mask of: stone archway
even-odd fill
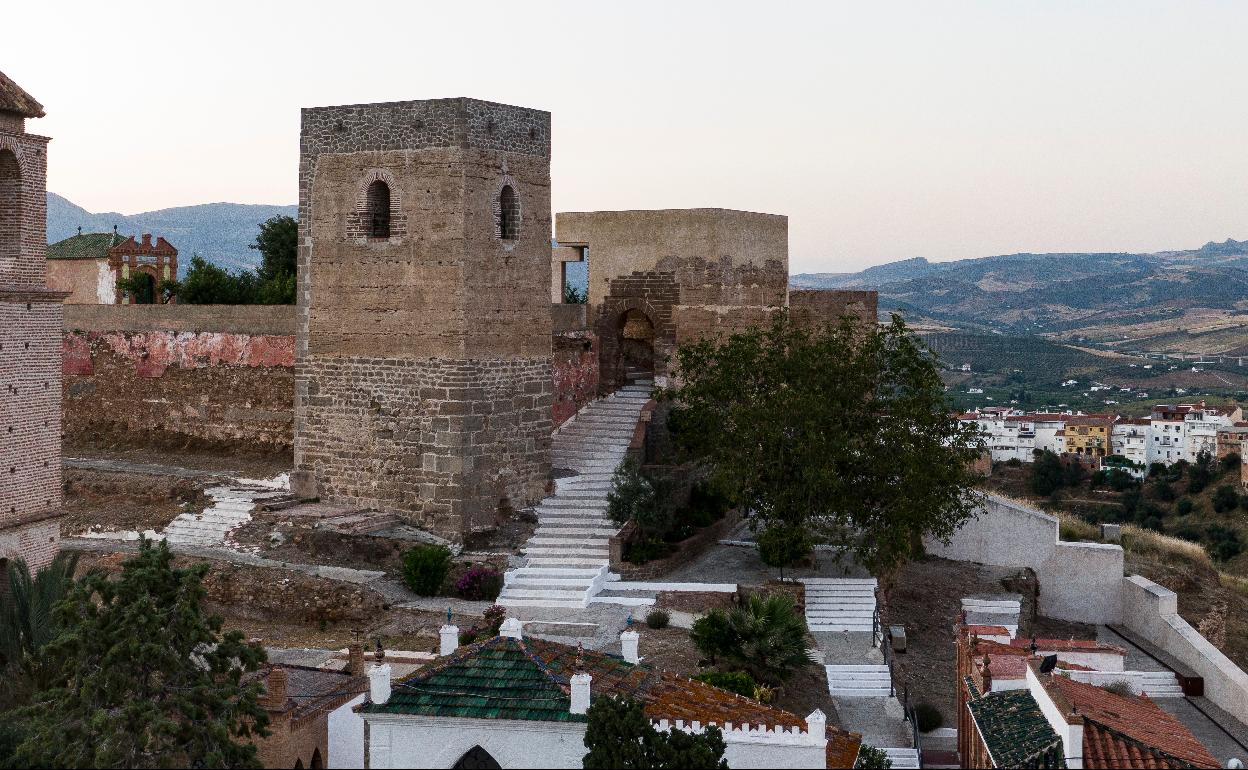
[[[645,313],[638,309],[629,309],[620,316],[617,326],[619,335],[617,353],[619,359],[617,371],[621,373],[625,381],[647,378],[653,378],[655,371],[655,324]]]
[[[479,746],[474,746],[457,761],[453,767],[457,769],[470,770],[501,770],[501,766],[489,753]]]

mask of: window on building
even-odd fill
[[[389,186],[383,181],[377,180],[369,185],[366,194],[367,224],[369,236],[377,238],[389,238],[391,227],[391,198]]]
[[[511,185],[505,185],[500,192],[498,200],[497,229],[498,237],[505,241],[514,241],[518,239],[520,214],[518,199]]]
[[[15,264],[20,251],[21,235],[21,181],[20,168],[15,154],[7,150],[0,150],[0,267]]]

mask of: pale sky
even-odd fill
[[[204,202],[295,203],[299,107],[468,95],[552,111],[554,211],[678,207],[726,207],[785,214],[790,218],[791,271],[845,271],[912,256],[947,259],[1026,251],[1155,251],[1248,235],[1248,2],[1194,0],[915,2],[641,2],[487,2],[109,2],[43,2],[6,6],[3,24],[27,33],[4,39],[0,68],[45,105],[49,117],[28,123],[28,130],[51,136],[48,188],[91,210],[129,213]]]

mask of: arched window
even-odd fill
[[[497,226],[497,233],[499,238],[505,241],[516,241],[519,236],[520,214],[519,201],[511,185],[504,185],[499,194],[498,203]]]
[[[6,267],[15,267],[17,259],[21,251],[21,176],[19,163],[13,152],[6,150],[0,150],[0,271]]]
[[[377,180],[371,183],[367,189],[366,196],[366,202],[367,216],[366,225],[369,236],[377,238],[389,238],[391,229],[391,199],[389,186],[383,181]]]
[[[469,770],[493,770],[501,768],[500,764],[487,752],[479,746],[475,746],[464,754],[453,767],[458,769]]]

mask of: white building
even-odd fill
[[[1059,455],[1064,451],[1064,436],[1058,436],[1059,432],[1064,429],[1066,420],[1070,415],[1055,413],[1035,413],[1028,416],[1032,419],[1035,434],[1034,447],[1037,451],[1049,451]]]
[[[1150,423],[1150,419],[1122,418],[1113,424],[1111,436],[1112,454],[1123,456],[1132,462],[1143,466],[1148,464],[1148,454]]]
[[[1208,452],[1212,457],[1217,455],[1217,433],[1219,429],[1229,427],[1242,418],[1242,411],[1239,407],[1229,410],[1208,407],[1202,401],[1197,403],[1172,405],[1162,404],[1154,406],[1150,419],[1150,435],[1148,441],[1148,463],[1160,462],[1168,465],[1182,460],[1193,461],[1202,452]]]
[[[695,681],[637,664],[637,633],[627,631],[621,635],[623,658],[542,640],[523,638],[520,621],[508,619],[500,636],[460,649],[454,649],[458,628],[443,628],[443,651],[446,657],[403,680],[391,682],[389,666],[374,666],[370,671],[370,699],[357,709],[366,724],[366,744],[370,768],[449,768],[453,767],[580,768],[585,754],[586,712],[594,699],[615,695],[626,696],[643,704],[645,712],[655,729],[697,732],[712,724],[721,728],[726,746],[725,759],[731,768],[808,768],[853,767],[862,738],[826,724],[826,717],[818,709],[804,718]]]

